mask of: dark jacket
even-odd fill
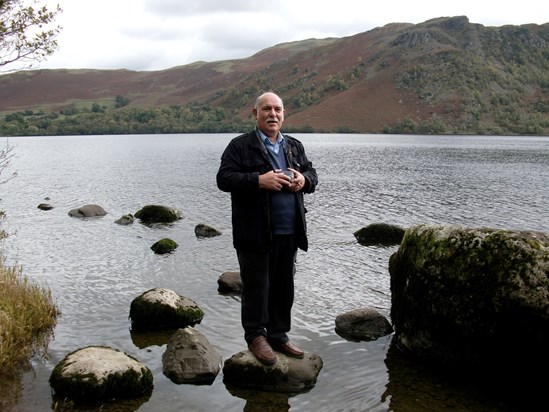
[[[254,131],[233,138],[223,153],[219,170],[216,177],[218,188],[223,191],[231,193],[233,237],[234,248],[249,251],[264,251],[269,250],[272,237],[270,222],[270,191],[259,188],[259,176],[273,169],[269,156],[256,128]],[[296,169],[305,176],[305,184],[301,191],[296,193],[297,202],[299,210],[297,223],[298,231],[298,247],[307,252],[308,244],[303,193],[313,193],[318,182],[316,171],[306,156],[304,148],[301,142],[290,136],[284,134],[284,148],[287,166]]]

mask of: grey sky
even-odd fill
[[[356,0],[339,0],[332,2],[305,0],[274,0],[266,2],[247,0],[43,0],[51,9],[58,3],[64,10],[56,22],[64,28],[58,39],[60,49],[46,61],[34,67],[47,68],[83,68],[106,69],[161,70],[198,61],[214,61],[248,57],[263,49],[281,43],[311,38],[344,37],[367,31],[394,22],[420,23],[436,17],[466,15],[471,22],[491,26],[549,22],[549,3],[537,0],[507,1],[460,0],[455,2],[395,0],[391,2]]]

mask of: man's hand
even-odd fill
[[[294,176],[293,180],[292,180],[290,185],[288,186],[288,190],[293,192],[297,192],[304,188],[305,182],[305,177],[298,171],[292,168],[289,168],[290,171],[293,172]]]
[[[281,172],[276,172],[271,170],[265,174],[259,175],[259,188],[264,189],[276,191],[280,191],[285,187],[289,189],[291,184],[290,176],[287,176]]]

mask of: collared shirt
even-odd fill
[[[283,136],[279,131],[278,134],[277,141],[273,144],[271,141],[264,133],[259,130],[260,135],[262,138],[265,144],[266,148],[272,152],[276,155],[278,154],[280,149],[283,145],[284,140]]]

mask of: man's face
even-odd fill
[[[268,93],[262,98],[258,109],[253,108],[253,114],[258,127],[266,136],[271,137],[277,136],[284,120],[284,110],[282,101],[276,94]]]

